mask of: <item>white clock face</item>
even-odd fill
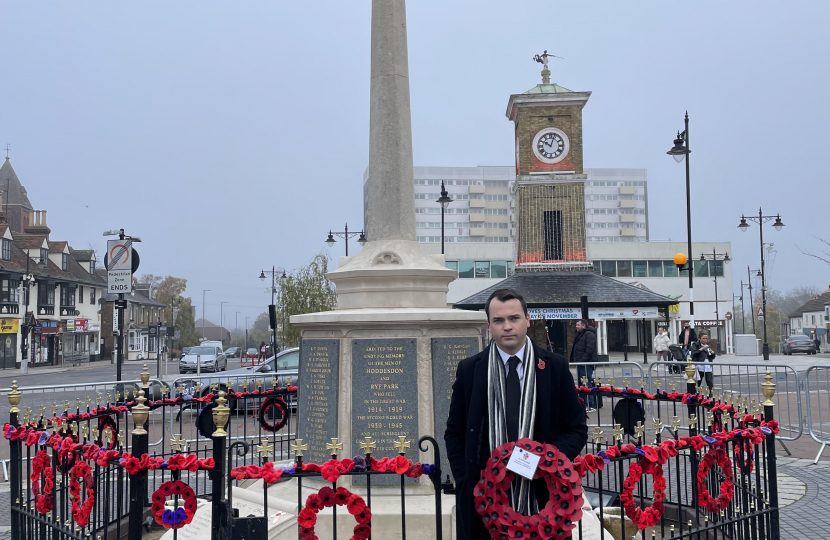
[[[546,128],[537,133],[533,141],[533,150],[536,157],[541,161],[545,163],[551,164],[559,162],[567,156],[569,151],[569,141],[567,136],[563,131],[556,128]]]

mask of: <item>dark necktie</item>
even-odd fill
[[[508,372],[506,380],[506,400],[505,407],[508,441],[517,441],[519,437],[519,416],[521,391],[520,382],[517,370],[520,361],[517,356],[511,356],[508,360]]]

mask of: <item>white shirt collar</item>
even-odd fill
[[[520,362],[523,363],[524,356],[526,344],[514,355],[509,354],[501,350],[497,345],[496,347],[505,366],[508,362],[508,361],[511,356],[517,356]]]

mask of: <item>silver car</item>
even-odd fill
[[[783,344],[782,351],[784,355],[791,355],[796,352],[803,352],[809,355],[813,355],[817,353],[817,349],[814,341],[809,336],[802,334],[796,334],[788,337]]]
[[[211,371],[215,372],[227,370],[227,359],[220,346],[210,346],[197,346],[190,349],[187,354],[180,359],[179,364],[179,373],[197,372],[197,361],[199,366],[198,371]]]
[[[220,375],[203,376],[198,378],[181,378],[174,384],[174,388],[180,384],[187,388],[186,393],[204,395],[211,392],[210,385],[215,384],[222,390],[226,390],[230,381],[234,391],[241,391],[244,380],[249,382],[248,390],[254,390],[259,381],[263,382],[263,387],[270,388],[272,379],[276,378],[279,386],[296,385],[298,380],[300,348],[296,347],[284,350],[266,360],[263,364],[251,367],[247,367],[228,371]],[[198,381],[202,386],[199,392],[194,391]]]

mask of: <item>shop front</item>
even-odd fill
[[[16,367],[17,355],[17,347],[20,324],[19,319],[0,319],[0,366],[3,369],[11,369]]]
[[[31,365],[35,367],[39,366],[56,365],[61,365],[61,341],[60,337],[64,329],[60,321],[38,320],[33,330],[33,336],[31,342]]]
[[[61,336],[61,347],[63,355],[63,363],[71,365],[75,365],[87,363],[98,359],[98,329],[92,329],[89,319],[70,319],[66,321],[65,331]]]

